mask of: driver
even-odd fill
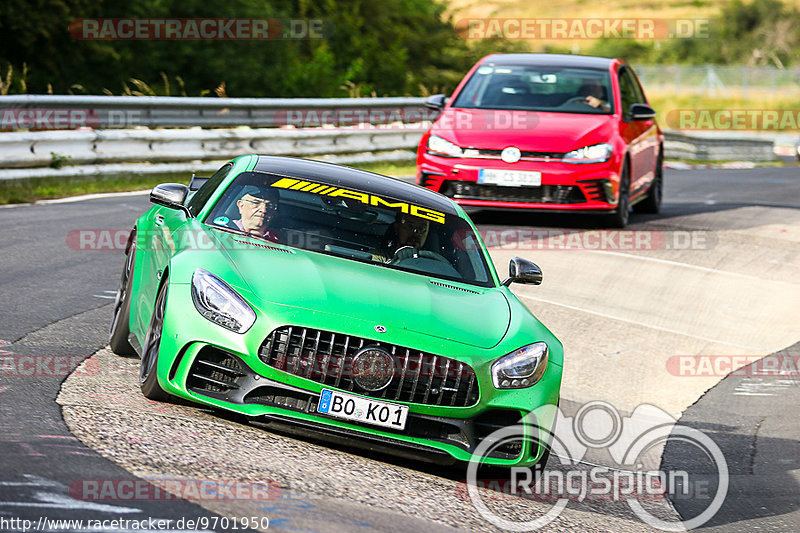
[[[431,223],[427,220],[399,212],[394,222],[389,227],[384,242],[382,250],[372,252],[373,260],[383,262],[387,262],[396,256],[398,251],[406,247],[410,247],[400,253],[410,258],[414,252],[411,248],[418,250],[423,247],[427,238]],[[399,259],[406,258],[401,256]]]
[[[582,102],[592,107],[601,109],[602,111],[606,112],[610,111],[610,107],[603,98],[604,96],[605,90],[600,80],[596,78],[585,79],[579,91],[579,96],[586,96]]]
[[[268,227],[273,220],[278,210],[279,194],[274,190],[253,185],[249,185],[243,188],[242,195],[236,204],[241,218],[229,222],[229,227],[243,231],[248,234],[274,242],[280,242],[277,233]]]

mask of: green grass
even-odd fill
[[[0,180],[0,204],[30,203],[40,200],[108,192],[119,192],[149,189],[160,183],[169,182],[188,183],[190,175],[186,173],[177,173],[173,174],[141,175],[132,174],[97,177],[63,178],[47,178]],[[415,165],[411,163],[407,164],[395,164],[382,163],[376,164],[358,165],[358,168],[392,176],[415,175]]]

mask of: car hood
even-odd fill
[[[607,141],[611,136],[614,120],[613,116],[566,113],[512,111],[505,110],[459,109],[447,108],[433,126],[432,133],[440,136],[462,147],[485,149],[502,149],[509,146],[515,146],[523,151],[568,152],[583,146]]]
[[[485,349],[496,346],[507,332],[510,320],[510,306],[502,292],[494,288],[473,287],[476,294],[461,289],[436,286],[430,281],[435,280],[447,285],[447,281],[309,251],[294,250],[294,254],[242,245],[242,238],[235,249],[225,246],[221,247],[241,281],[225,279],[233,286],[243,288],[252,293],[255,305],[266,309],[270,303],[332,314],[359,320],[367,320],[386,327],[391,332],[392,328],[400,328]],[[217,236],[221,240],[230,240],[228,236]]]

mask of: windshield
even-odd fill
[[[457,97],[452,107],[462,108],[521,110],[592,114],[613,114],[613,100],[608,70],[581,68],[563,68],[528,66],[481,66],[474,72]]]
[[[396,199],[327,185],[323,183],[249,171],[237,177],[223,194],[206,219],[205,223],[219,229],[245,234],[280,244],[372,264],[485,287],[494,285],[482,252],[471,226],[462,218]]]

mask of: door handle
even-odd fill
[[[162,225],[164,222],[164,217],[161,215],[157,215],[154,217],[154,221],[156,225]]]

